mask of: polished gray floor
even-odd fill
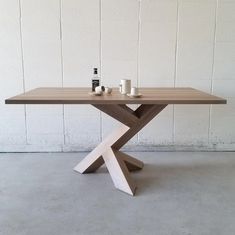
[[[115,189],[107,170],[103,166],[96,174],[81,175],[73,171],[72,169],[87,153],[19,154],[0,154],[0,235],[84,235],[100,234],[104,235],[121,234],[129,235],[133,234],[154,235],[235,235],[235,153],[177,152],[147,152],[145,153],[130,153],[147,163],[143,170],[132,174],[138,183],[138,188],[136,196],[132,197]]]

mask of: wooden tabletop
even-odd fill
[[[125,95],[120,94],[117,88],[113,89],[112,95],[92,96],[88,94],[91,92],[91,88],[58,88],[46,87],[44,88],[38,88],[5,100],[5,104],[226,104],[226,100],[222,98],[214,96],[198,90],[191,88],[141,88],[140,92],[143,96],[140,98],[131,98]]]

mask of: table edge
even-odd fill
[[[106,100],[105,102],[101,100],[93,100],[92,102],[88,100],[80,101],[82,100],[67,100],[69,101],[61,100],[16,100],[6,99],[4,104],[29,104],[33,105],[33,104],[37,105],[42,104],[42,105],[49,104],[47,105],[54,104],[62,105],[65,104],[91,104],[89,105],[96,104],[108,105],[115,104],[227,104],[227,100],[223,99],[217,100],[187,100],[189,101],[183,100],[169,101],[165,100],[163,101],[159,100],[155,101],[147,100],[122,100],[124,101],[118,100],[119,101],[111,100]]]

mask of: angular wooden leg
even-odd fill
[[[134,158],[127,154],[120,151],[118,151],[118,153],[120,157],[125,163],[129,171],[133,171],[140,170],[144,167],[144,163],[141,161],[135,158]]]
[[[94,172],[100,167],[104,164],[104,160],[103,160],[102,156],[98,155],[93,154],[95,153],[91,153],[85,157],[74,169],[76,171],[83,174],[84,173],[90,173]]]
[[[116,188],[122,191],[131,195],[134,195],[136,187],[136,185],[130,176],[130,174],[125,163],[124,163],[123,159],[119,157],[120,152],[116,151],[115,152],[112,148],[108,148],[103,154],[103,157],[107,168],[110,174],[114,184]]]
[[[118,140],[116,139],[118,139],[129,130],[129,127],[122,125],[121,127],[116,130],[107,137],[91,152],[74,168],[74,170],[80,173],[90,173],[96,171],[104,162],[103,157],[102,159],[102,154]]]
[[[167,106],[165,105],[142,105],[134,111],[125,105],[94,105],[95,107],[119,121],[123,124],[106,138],[85,158],[74,168],[74,170],[83,173],[88,173],[96,171],[104,162],[108,169],[115,186],[117,188],[129,194],[134,195],[136,186],[130,177],[129,171],[138,170],[142,169],[144,164],[140,161],[118,150],[123,146],[160,112]]]

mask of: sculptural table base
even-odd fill
[[[159,113],[168,105],[159,105],[143,104],[138,107],[135,111],[125,105],[105,104],[107,105],[92,105],[94,106],[103,112],[114,118],[122,123],[120,127],[112,133],[106,138],[75,167],[74,170],[80,173],[90,173],[96,171],[99,167],[105,163],[108,170],[110,174],[114,184],[116,188],[131,195],[135,195],[136,185],[132,179],[129,172],[135,170],[139,170],[143,168],[144,164],[140,161],[118,150],[124,145],[136,134]]]

